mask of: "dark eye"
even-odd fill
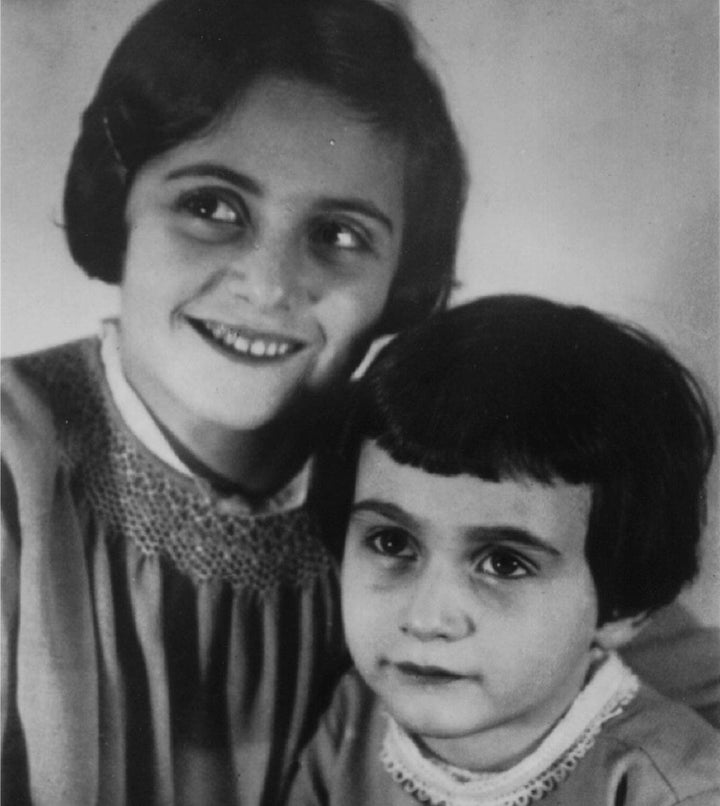
[[[369,249],[369,239],[357,229],[340,221],[328,220],[318,222],[314,227],[311,234],[311,240],[315,246],[327,250],[337,250],[364,251]]]
[[[367,539],[367,543],[374,551],[387,557],[412,559],[416,554],[409,535],[401,529],[393,528],[387,528],[374,531]]]
[[[224,198],[222,194],[209,190],[198,190],[184,195],[179,202],[179,208],[195,217],[221,224],[240,225],[244,222],[245,217],[241,202]]]
[[[481,573],[491,576],[506,579],[516,579],[532,575],[532,570],[530,564],[518,555],[511,551],[503,549],[493,549],[483,556],[476,565],[476,569]]]

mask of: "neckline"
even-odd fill
[[[620,713],[635,696],[639,688],[639,680],[613,651],[601,658],[588,682],[565,714],[533,752],[508,770],[495,773],[474,773],[434,760],[423,753],[409,734],[389,715],[381,756],[385,769],[404,790],[433,806],[524,806],[541,798],[567,777],[592,746],[604,723]]]
[[[119,322],[115,317],[102,320],[100,339],[100,361],[112,402],[126,427],[147,451],[184,477],[198,482],[202,481],[181,459],[168,441],[140,398],[126,379],[120,361]],[[231,499],[244,509],[256,515],[281,513],[297,509],[306,503],[314,463],[311,457],[296,475],[281,489],[272,495],[256,501],[251,501],[236,491],[227,492],[213,488],[219,498]]]

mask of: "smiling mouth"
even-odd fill
[[[203,336],[225,351],[240,356],[252,359],[266,360],[281,359],[292,355],[302,349],[304,344],[299,341],[267,335],[262,336],[222,323],[209,320],[203,320],[186,317],[191,326]]]
[[[464,680],[466,676],[453,673],[443,668],[434,666],[422,666],[411,663],[401,663],[395,664],[395,668],[401,673],[403,677],[415,683],[422,685],[444,685],[459,681]]]

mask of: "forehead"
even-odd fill
[[[365,442],[360,455],[355,493],[355,503],[369,500],[386,502],[396,507],[427,532],[439,535],[461,535],[478,527],[506,527],[531,533],[554,545],[561,552],[571,547],[583,550],[592,500],[591,488],[587,485],[571,485],[560,481],[549,486],[531,479],[507,480],[491,482],[466,474],[451,476],[436,475],[411,466],[399,464],[373,442]]]
[[[185,143],[166,155],[174,161],[218,161],[250,174],[272,194],[275,184],[282,184],[284,192],[307,192],[360,195],[395,205],[401,197],[404,172],[404,148],[398,140],[378,130],[327,90],[304,81],[265,76],[257,80],[205,135]]]

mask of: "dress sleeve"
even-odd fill
[[[0,470],[0,495],[2,512],[0,530],[0,566],[1,578],[0,601],[0,653],[0,716],[2,727],[1,763],[2,803],[21,803],[27,800],[19,791],[26,766],[23,739],[17,707],[17,652],[20,598],[20,553],[21,549],[19,507],[17,485],[8,456],[14,454],[17,434],[16,424],[19,419],[23,401],[8,391],[14,386],[12,370],[7,362],[2,363],[2,464]]]
[[[49,420],[36,398],[18,376],[11,361],[2,361],[2,434],[2,462],[0,472],[0,493],[2,512],[0,557],[1,567],[1,643],[0,682],[1,702],[3,771],[11,737],[19,729],[16,711],[17,677],[17,657],[20,599],[21,524],[19,497],[25,479],[17,477],[17,470],[24,466],[42,468],[49,460],[47,454],[53,449],[44,438],[49,432]],[[34,433],[36,429],[26,427],[35,420],[40,430],[39,437],[26,443],[25,432]],[[25,462],[24,453],[30,454]]]
[[[1,479],[2,513],[0,555],[1,587],[0,586],[1,608],[0,681],[2,732],[5,737],[14,683],[14,663],[18,616],[18,594],[19,534],[14,486],[8,469],[3,462]]]
[[[694,710],[716,728],[720,728],[720,630],[701,624],[681,603],[676,602],[656,614],[640,635],[621,652],[625,660],[642,679],[668,698],[681,702]]]
[[[96,734],[87,727],[98,725],[95,679],[81,672],[94,658],[90,608],[84,586],[85,564],[66,473],[62,470],[61,451],[52,410],[42,394],[9,362],[2,366],[2,639],[2,803],[22,804],[33,803],[91,803],[88,794],[96,783],[87,770],[94,770]],[[75,787],[76,779],[90,780],[88,787]]]
[[[19,591],[20,531],[15,483],[9,468],[3,460],[0,478],[2,513],[0,540],[0,569],[1,573],[0,602],[1,619],[0,630],[0,713],[2,733],[0,781],[2,785],[1,803],[19,804],[29,802],[25,748],[17,707],[17,650],[20,600]]]

